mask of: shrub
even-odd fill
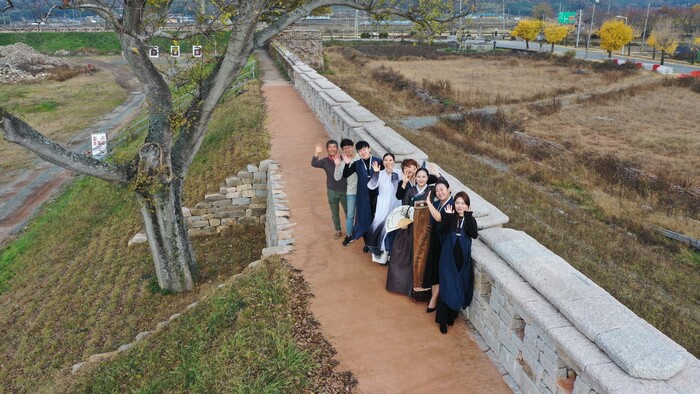
[[[367,39],[371,37],[370,33],[368,32],[363,32],[360,34],[360,38]]]
[[[388,33],[386,32],[380,32],[378,36],[381,39],[387,39],[388,37]]]

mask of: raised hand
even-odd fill
[[[403,177],[402,182],[403,180],[403,186],[405,187],[408,183],[409,182],[411,177],[410,176],[408,173],[408,170],[405,170],[403,173]]]
[[[445,208],[445,213],[452,214],[454,212],[453,209],[452,205],[446,205]]]
[[[335,155],[333,159],[336,166],[339,166],[343,160],[341,159],[340,155]]]
[[[377,161],[373,161],[372,163],[372,167],[374,171],[375,172],[379,172],[381,169],[380,165]]]
[[[345,164],[350,164],[350,158],[346,155],[343,153],[342,156],[342,160],[343,160]]]
[[[323,145],[321,143],[317,143],[315,146],[315,154],[318,155],[323,151]]]
[[[429,173],[435,175],[435,176],[439,176],[440,174],[436,164],[434,163],[429,163],[428,168]]]

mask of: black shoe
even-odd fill
[[[345,247],[349,246],[353,241],[352,237],[348,236],[346,236],[341,244]]]
[[[427,313],[431,313],[436,311],[436,307],[434,308],[427,307],[426,312]]]
[[[442,334],[446,334],[447,332],[447,326],[444,324],[440,324],[440,331]]]

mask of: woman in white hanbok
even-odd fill
[[[400,169],[394,168],[395,160],[394,154],[386,153],[383,158],[383,171],[377,162],[373,163],[374,174],[368,183],[368,188],[371,190],[377,189],[378,193],[375,215],[372,223],[366,237],[366,250],[373,254],[373,261],[382,264],[386,264],[388,255],[386,251],[385,243],[386,233],[385,223],[388,215],[393,209],[401,205],[401,201],[395,197],[398,185],[402,178]]]

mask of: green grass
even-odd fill
[[[6,33],[0,34],[0,46],[9,45],[21,42],[30,46],[40,52],[52,54],[59,50],[73,51],[86,48],[90,48],[99,53],[104,54],[120,54],[121,48],[116,33],[110,32],[41,32],[29,32],[25,33]]]
[[[82,177],[67,187],[67,191],[45,207],[16,241],[5,246],[0,253],[0,330],[3,334],[0,346],[0,392],[31,392],[58,377],[69,374],[70,365],[84,360],[90,355],[114,350],[124,343],[130,342],[138,332],[154,328],[156,324],[211,291],[215,285],[259,257],[265,238],[263,225],[237,226],[217,236],[192,239],[202,277],[194,291],[183,294],[164,295],[149,289],[155,274],[147,244],[127,247],[127,241],[143,227],[134,196],[127,189],[95,179]],[[264,128],[264,105],[258,82],[251,82],[240,96],[231,93],[216,111],[207,137],[200,150],[200,158],[191,167],[185,189],[193,201],[203,200],[203,190],[217,190],[223,174],[235,173],[247,164],[268,157],[268,136]],[[126,161],[141,142],[133,139],[114,160]]]
[[[0,46],[10,45],[20,42],[27,44],[39,52],[52,54],[59,50],[73,51],[86,50],[95,54],[120,54],[122,50],[116,32],[26,32],[24,33],[6,33],[0,34]],[[162,38],[156,38],[150,41],[149,45],[160,46],[162,55],[168,53],[171,45],[179,45],[183,54],[190,53],[192,45],[202,45],[204,54],[222,53],[226,48],[226,43],[231,33],[221,32],[211,37],[197,36],[190,39],[175,41]]]
[[[168,329],[138,344],[112,362],[100,364],[87,373],[81,374],[74,386],[67,388],[66,392],[111,393],[117,388],[122,392],[164,392],[175,393],[198,392],[275,393],[303,392],[309,383],[307,373],[315,366],[311,352],[300,348],[295,342],[294,331],[295,319],[287,310],[295,289],[290,286],[290,267],[280,262],[278,257],[248,271],[224,288],[217,291],[191,311],[172,323]]]
[[[28,108],[27,108],[26,112],[30,113],[45,112],[51,112],[55,111],[58,106],[58,102],[51,100],[45,100],[35,105]]]

